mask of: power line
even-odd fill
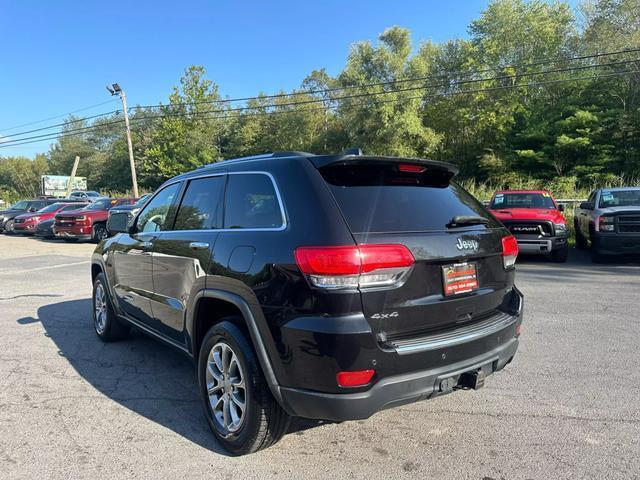
[[[523,88],[532,88],[544,85],[577,81],[598,79],[640,73],[640,69],[621,72],[613,72],[606,74],[602,74],[597,77],[589,76],[542,81],[520,85],[504,85],[494,87],[446,92],[429,96],[419,95],[397,99],[378,100],[373,102],[355,104],[366,106],[371,104],[394,103],[398,103],[411,100],[435,98],[439,96],[451,96],[475,93],[483,93],[503,90]],[[6,142],[0,142],[0,148],[4,148],[21,145],[41,142],[59,138],[80,135],[97,130],[101,127],[109,124],[123,122],[120,120],[93,127],[88,127],[59,134],[47,134],[37,137],[49,137],[33,140],[21,139]],[[278,111],[256,112],[245,114],[243,116],[276,115],[281,115],[292,114],[325,109],[325,106],[307,109],[297,109],[285,111]],[[162,114],[149,117],[134,117],[131,121],[149,119],[163,118],[171,115]],[[243,118],[242,114],[233,115],[215,116],[216,119],[220,119]],[[201,112],[194,113],[194,115],[202,115],[209,114],[213,112],[225,112],[218,110],[217,111]],[[321,100],[316,100],[315,103],[321,103]],[[367,96],[374,96],[378,94],[371,94]],[[394,93],[390,91],[383,93]]]
[[[625,61],[570,67],[566,67],[538,72],[527,72],[490,78],[478,78],[448,82],[434,85],[425,85],[378,92],[369,92],[325,99],[316,99],[277,105],[266,105],[237,107],[220,110],[200,112],[201,113],[225,113],[231,111],[238,111],[295,105],[319,102],[334,101],[377,95],[441,87],[450,87],[463,84],[519,78],[561,72],[627,64],[638,60]],[[223,104],[244,101],[282,98],[321,93],[329,93],[339,91],[397,84],[445,77],[448,74],[444,73],[436,76],[416,77],[383,82],[378,82],[359,85],[337,87],[319,90],[312,90],[278,94],[197,102],[187,102],[176,106],[207,104]],[[464,77],[481,73],[494,72],[498,69],[517,68],[535,66],[563,61],[567,62],[604,57],[626,53],[640,52],[640,48],[636,48],[564,58],[558,57],[556,59],[539,61],[523,64],[515,64],[467,72],[450,72]],[[100,114],[27,131],[15,133],[9,136],[14,140],[9,140],[0,144],[15,141],[25,140],[32,137],[19,139],[15,137],[46,130],[105,116],[120,113],[119,109]],[[135,110],[159,108],[173,108],[177,105],[166,105],[158,104],[132,107],[131,110]],[[194,115],[199,112],[165,113],[173,116]],[[75,111],[84,110],[110,102],[110,101]],[[145,116],[137,118],[157,118],[157,116]]]
[[[475,79],[458,81],[437,84],[425,85],[373,92],[358,93],[334,97],[329,101],[334,102],[380,95],[384,95],[442,87],[449,88],[460,85],[515,79],[572,71],[607,67],[625,65],[639,61],[640,59],[628,60],[608,63],[551,69],[537,72],[529,72],[521,74],[506,75],[490,78]],[[134,117],[131,121],[138,121],[148,119],[154,119],[166,117],[193,116],[215,113],[243,112],[249,110],[259,110],[269,108],[278,108],[319,103],[324,103],[326,99],[313,99],[277,104],[238,107],[221,109],[207,110],[196,112],[166,112],[155,115],[145,115]],[[47,138],[55,133],[20,138],[13,138],[0,143],[0,146],[12,143],[17,145],[19,141],[43,138]],[[118,120],[95,125],[96,128],[121,122],[123,120]],[[72,133],[76,131],[83,131],[90,130],[92,126],[71,130],[62,133]],[[35,131],[46,129],[42,128]],[[23,132],[23,134],[31,132]]]
[[[114,110],[112,111],[103,113],[77,119],[68,121],[61,123],[49,126],[22,132],[10,135],[12,137],[21,136],[27,134],[59,127],[63,127],[67,126],[71,124],[78,123],[93,119],[110,115],[117,115],[122,112],[119,110]]]
[[[230,103],[253,100],[270,99],[304,95],[314,95],[320,93],[330,93],[343,90],[364,88],[435,79],[455,75],[467,76],[485,73],[493,73],[497,70],[511,68],[520,68],[543,65],[552,63],[565,62],[598,58],[626,53],[640,52],[640,48],[629,49],[563,58],[565,57],[557,57],[551,60],[543,60],[529,63],[519,64],[514,64],[471,71],[467,72],[451,71],[435,75],[394,80],[357,85],[334,87],[325,89],[309,90],[303,90],[296,92],[235,98],[196,102],[187,102],[180,104],[180,106],[187,105]],[[155,104],[132,107],[136,109],[145,109],[165,107],[171,107],[171,104]],[[479,79],[475,81],[483,81]],[[524,73],[519,76],[525,75]]]
[[[26,123],[2,129],[0,131],[5,132],[19,128],[27,126],[33,125],[54,119],[64,117],[76,113],[88,110],[111,103],[114,101],[113,99],[111,100],[92,105],[79,109],[63,114],[58,115],[50,117],[40,120]],[[94,117],[88,117],[91,118],[96,118]]]

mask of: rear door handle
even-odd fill
[[[201,250],[208,249],[210,245],[206,242],[191,242],[190,244],[190,248],[194,250]]]

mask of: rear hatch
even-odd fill
[[[414,264],[399,284],[384,288],[359,288],[364,313],[380,340],[407,339],[481,321],[499,314],[507,293],[513,285],[513,268],[504,268],[502,239],[509,233],[475,198],[450,179],[457,173],[452,166],[436,162],[375,157],[351,158],[345,160],[316,165],[333,195],[357,244],[399,244],[407,246],[414,258]],[[444,277],[468,279],[456,290]]]

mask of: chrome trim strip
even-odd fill
[[[516,322],[519,317],[509,315],[505,313],[501,314],[479,323],[459,328],[450,332],[419,338],[408,340],[401,340],[388,342],[388,346],[392,348],[400,355],[404,355],[449,347],[472,341],[490,335],[510,326]]]
[[[288,225],[287,217],[286,217],[284,205],[280,191],[274,177],[270,172],[262,171],[225,172],[215,172],[203,173],[202,175],[192,176],[171,182],[166,184],[163,189],[178,182],[188,182],[192,180],[216,176],[231,175],[258,174],[266,175],[271,180],[278,202],[282,219],[282,224],[280,227],[235,229],[203,229],[181,230],[166,230],[156,233],[185,232],[263,232],[267,231],[276,232],[282,231],[286,229]],[[135,224],[139,215],[144,209],[144,206],[134,218],[131,225]],[[155,191],[153,195],[146,203],[150,203],[159,191]]]

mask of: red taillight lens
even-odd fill
[[[302,273],[307,276],[312,285],[317,287],[334,289],[379,286],[388,286],[398,283],[414,263],[414,257],[406,246],[398,244],[370,244],[372,245],[313,247],[298,247],[294,253],[296,261]]]
[[[426,169],[426,167],[421,166],[417,165],[407,164],[400,164],[398,168],[399,168],[399,171],[407,173],[423,173]]]
[[[502,253],[504,268],[510,268],[514,266],[519,252],[518,247],[517,241],[515,237],[510,235],[502,238]]]
[[[311,275],[354,275],[360,273],[361,263],[359,252],[357,247],[340,246],[338,247],[300,247],[295,250],[295,255],[296,261],[300,269],[304,274]]]
[[[359,371],[352,371],[348,372],[346,371],[337,373],[336,377],[337,383],[340,387],[354,387],[367,385],[371,380],[374,374],[375,374],[375,370],[363,370]]]

